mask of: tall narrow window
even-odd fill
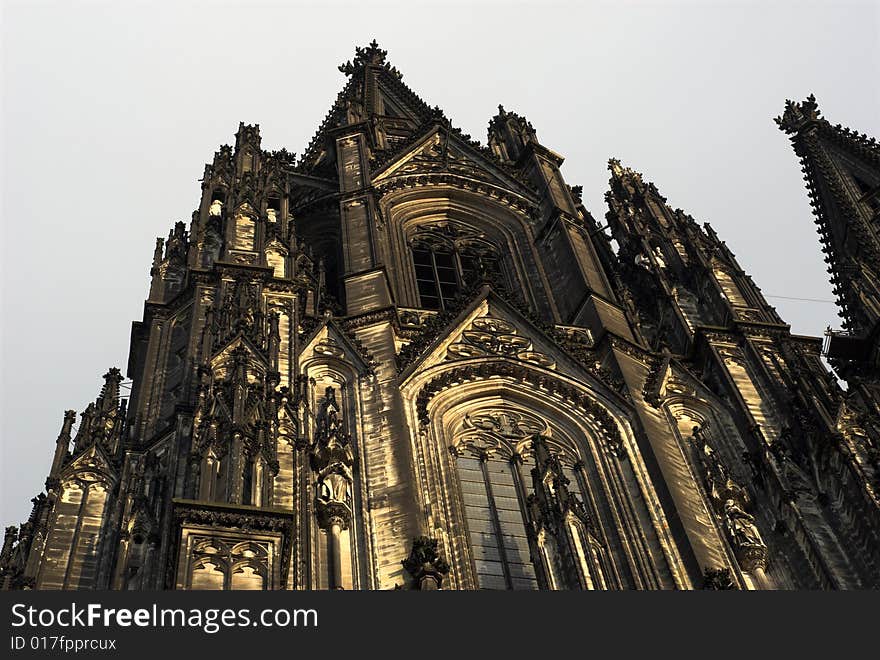
[[[252,250],[254,246],[256,224],[252,218],[243,214],[236,216],[235,229],[235,234],[233,244],[234,249]]]
[[[417,284],[419,293],[421,306],[430,309],[444,309],[448,307],[461,288],[456,266],[455,254],[448,250],[423,247],[413,249],[413,253]]]
[[[412,240],[413,261],[420,306],[429,309],[446,309],[461,290],[476,283],[485,275],[502,276],[502,267],[496,248],[478,231],[446,222],[423,226]]]
[[[413,248],[413,254],[416,279],[420,300],[421,306],[430,309],[441,309],[438,283],[437,282],[434,267],[433,252],[427,248]]]
[[[461,484],[470,543],[474,558],[478,584],[481,589],[517,589],[534,590],[538,588],[534,567],[531,561],[523,506],[516,489],[513,472],[514,466],[507,460],[500,458],[474,458],[470,456],[461,456],[456,460]]]
[[[254,504],[253,499],[253,486],[254,464],[253,458],[248,456],[245,461],[243,470],[242,489],[242,504],[247,505]]]

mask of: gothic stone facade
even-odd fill
[[[303,156],[261,149],[258,126],[240,125],[234,146],[222,146],[205,170],[199,208],[156,244],[143,320],[133,323],[129,361],[130,397],[121,396],[122,372],[111,368],[98,398],[79,415],[66,411],[46,485],[27,523],[7,530],[0,566],[3,588],[109,589],[842,589],[880,586],[876,379],[878,150],[875,142],[829,127],[810,103],[789,105],[781,121],[803,159],[852,326],[834,339],[875,348],[839,358],[837,365],[854,379],[845,391],[823,365],[821,339],[794,335],[712,229],[669,205],[653,183],[612,159],[606,216],[613,242],[559,173],[563,157],[541,144],[528,120],[501,107],[488,126],[488,147],[475,142],[412,92],[375,42],[339,68],[348,81]],[[863,232],[853,237],[838,230],[845,221]]]

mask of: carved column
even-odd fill
[[[333,518],[330,524],[328,532],[328,565],[329,589],[343,589],[342,567],[341,560],[341,535],[343,520],[339,518]]]

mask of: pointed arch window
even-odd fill
[[[538,585],[529,545],[525,504],[517,484],[516,466],[508,460],[496,457],[462,455],[457,458],[457,468],[462,490],[465,515],[478,584],[481,589],[506,589],[537,590]]]
[[[566,483],[565,491],[580,501],[583,486],[579,473],[577,452],[568,439],[551,440],[544,434],[550,429],[547,421],[536,414],[504,406],[476,409],[464,415],[460,432],[456,434],[452,448],[462,501],[462,509],[477,585],[480,589],[507,589],[526,590],[567,588],[561,577],[558,552],[546,546],[554,543],[554,532],[545,532],[552,526],[543,507],[551,506],[546,498],[537,498],[537,465],[534,446],[536,436],[545,439],[541,441],[545,454],[557,457],[555,468]]]
[[[555,561],[533,556],[538,548],[530,543],[529,530],[533,523],[530,507],[530,477],[536,463],[530,454],[514,454],[511,458],[464,450],[456,456],[456,467],[460,483],[464,507],[464,515],[479,589],[536,590],[540,588],[537,572],[541,563],[549,573],[545,578],[548,589],[560,588]],[[577,498],[582,498],[580,481],[574,468],[566,464],[563,473],[568,481],[568,491]]]
[[[441,246],[436,247],[428,245],[413,245],[413,257],[418,290],[421,306],[430,309],[445,309],[460,290],[460,281],[456,273],[454,252]]]
[[[268,588],[269,563],[269,546],[265,543],[249,541],[236,542],[231,539],[206,538],[196,537],[193,550],[189,590],[264,590]]]

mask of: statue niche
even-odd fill
[[[340,407],[337,401],[334,388],[328,386],[318,408],[314,441],[311,446],[310,461],[316,480],[315,508],[318,525],[327,535],[329,585],[331,589],[342,589],[341,548],[340,544],[342,531],[349,528],[352,518],[352,467],[354,460],[350,437],[344,430]]]
[[[706,440],[704,432],[699,426],[694,426],[692,433],[692,439],[698,450],[706,491],[716,515],[721,522],[743,570],[750,571],[765,568],[767,556],[767,548],[755,523],[754,517],[746,511],[749,500],[748,495],[744,488],[731,477],[729,470]]]

